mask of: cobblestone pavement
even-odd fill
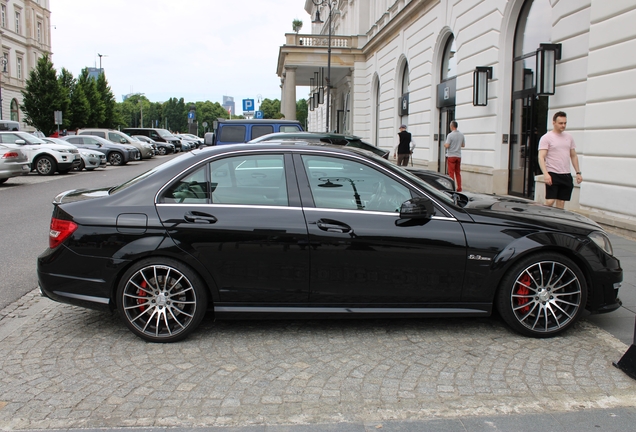
[[[224,426],[330,424],[357,422],[380,426],[383,422],[508,414],[537,415],[636,406],[636,382],[611,365],[623,355],[627,346],[596,326],[583,321],[563,336],[550,339],[529,339],[514,334],[497,319],[282,321],[239,321],[213,322],[209,317],[190,338],[178,344],[149,344],[134,336],[117,316],[55,303],[33,291],[0,313],[0,427],[5,430],[129,427],[182,428]]]

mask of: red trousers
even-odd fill
[[[462,191],[461,172],[461,157],[447,157],[448,171],[448,175],[455,180],[456,186],[456,191],[461,192]]]

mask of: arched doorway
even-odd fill
[[[437,93],[437,106],[439,109],[439,130],[438,153],[438,172],[447,173],[446,152],[444,147],[444,143],[447,135],[450,131],[450,122],[455,120],[455,114],[456,104],[455,99],[457,67],[456,50],[455,37],[451,34],[448,38],[445,44],[440,73],[440,82]]]
[[[517,196],[533,198],[535,185],[534,176],[541,173],[538,163],[538,141],[547,132],[548,122],[548,96],[538,96],[536,88],[536,52],[541,43],[549,42],[551,34],[551,6],[549,0],[526,0],[523,6],[517,22],[514,39],[511,128],[509,148],[509,170],[508,193]]]
[[[16,99],[12,99],[10,105],[10,119],[13,121],[20,121],[19,118],[19,108],[18,103]]]

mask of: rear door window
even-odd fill
[[[254,139],[267,134],[273,133],[274,131],[273,125],[254,125],[251,129],[251,138],[249,139]]]
[[[218,141],[222,142],[235,143],[244,143],[246,134],[246,125],[225,125],[220,128],[220,131]]]

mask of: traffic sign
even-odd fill
[[[243,111],[245,112],[249,112],[254,111],[255,106],[254,103],[254,99],[243,99]]]
[[[191,111],[188,114],[188,118],[190,119],[194,119],[195,117],[195,112]]]
[[[264,118],[264,114],[263,111],[259,111],[261,110],[257,111],[256,110],[254,118],[257,119],[262,119]]]

